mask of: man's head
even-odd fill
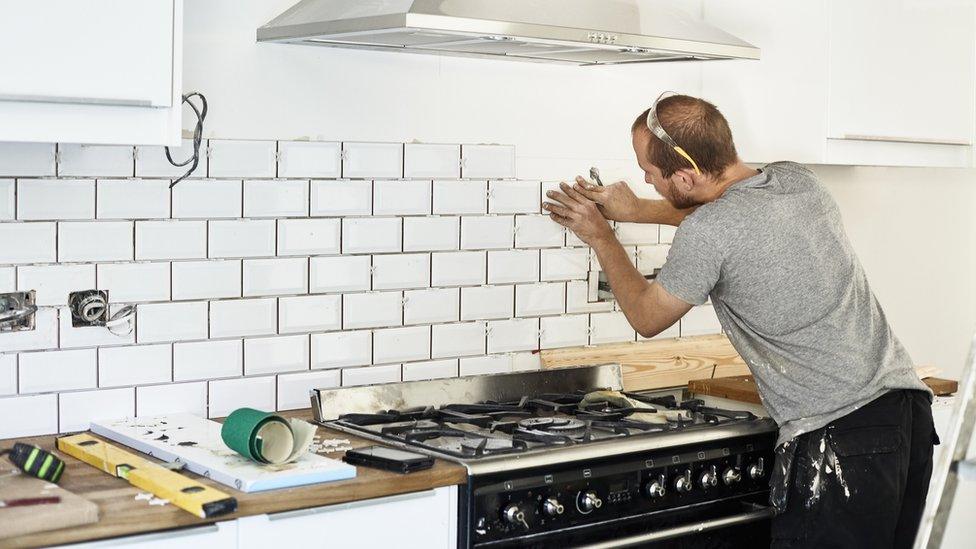
[[[647,124],[650,109],[643,112],[635,121],[632,127],[633,144],[638,162],[645,173],[645,181],[650,184],[676,207],[685,209],[711,200],[727,169],[739,163],[729,124],[716,107],[707,101],[684,95],[674,95],[660,100],[657,105],[657,119],[669,136],[695,161],[701,173],[697,173],[692,163],[651,132]]]

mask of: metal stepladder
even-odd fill
[[[960,481],[976,482],[976,459],[966,460],[966,454],[972,442],[976,420],[976,399],[973,394],[976,390],[976,336],[974,336],[963,375],[962,383],[957,394],[959,399],[951,424],[941,443],[946,446],[938,462],[933,464],[933,479],[913,549],[941,549],[950,513]]]

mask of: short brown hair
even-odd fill
[[[678,145],[684,149],[695,161],[703,173],[715,175],[720,174],[728,167],[737,161],[737,153],[729,126],[725,118],[713,104],[701,99],[685,95],[675,95],[662,99],[658,104],[658,119],[662,126]],[[653,134],[648,146],[650,162],[661,170],[664,177],[669,177],[681,168],[691,168],[689,162]],[[646,109],[635,121],[632,127],[632,133],[639,130],[648,131],[647,120],[650,109]]]

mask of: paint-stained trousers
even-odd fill
[[[929,396],[921,391],[900,390],[887,393],[861,408],[817,430],[797,437],[792,445],[779,447],[771,483],[772,501],[781,511],[772,521],[772,547],[777,549],[812,548],[907,548],[912,546],[924,506],[932,470],[933,445],[938,443],[932,416]]]

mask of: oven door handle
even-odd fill
[[[576,549],[609,549],[634,546],[647,543],[666,540],[688,535],[711,531],[727,527],[755,522],[770,518],[776,513],[772,507],[750,504],[751,510],[735,515],[702,521],[637,535],[620,538],[604,542],[580,546]]]

